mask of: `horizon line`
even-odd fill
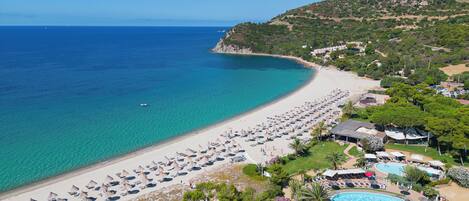
[[[4,25],[0,24],[0,27],[233,27],[236,25]]]

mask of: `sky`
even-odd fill
[[[0,0],[0,25],[82,25],[89,26],[104,25],[117,26],[121,25],[138,26],[231,26],[238,23],[247,21],[256,22],[263,22],[287,10],[311,3],[317,0]]]

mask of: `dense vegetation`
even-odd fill
[[[392,87],[386,90],[386,93],[391,96],[387,103],[381,106],[370,107],[356,111],[354,115],[361,119],[367,119],[378,125],[385,126],[396,126],[402,128],[417,128],[431,132],[434,137],[429,145],[437,147],[439,152],[445,152],[458,159],[462,165],[467,159],[466,151],[469,146],[469,106],[465,106],[452,99],[436,94],[436,92],[423,84],[413,86],[401,83],[395,83]]]
[[[423,190],[425,186],[430,184],[430,179],[427,173],[413,166],[405,166],[404,171],[404,176],[401,176],[393,174],[389,174],[387,178],[393,183],[398,183],[405,186],[412,187],[412,191],[413,190],[420,192],[423,191]]]
[[[235,26],[223,40],[223,44],[243,48],[247,48],[254,52],[297,56],[310,61],[334,65],[341,69],[355,71],[361,76],[366,76],[376,79],[399,75],[408,79],[408,84],[416,84],[424,82],[428,84],[438,83],[447,78],[438,68],[451,64],[465,63],[469,58],[469,3],[460,3],[454,0],[436,0],[432,1],[418,0],[400,0],[392,1],[370,0],[326,0],[288,11],[266,23],[245,23]],[[327,61],[311,56],[310,52],[314,49],[344,44],[351,41],[363,43],[365,51],[361,53],[352,46],[345,50],[334,52]]]

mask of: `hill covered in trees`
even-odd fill
[[[361,76],[365,76],[377,79],[397,75],[408,78],[408,83],[413,84],[424,82],[428,84],[434,84],[447,78],[438,68],[451,64],[467,63],[469,59],[469,3],[453,0],[326,0],[288,11],[276,17],[265,23],[242,23],[233,27],[217,45],[214,50],[219,52],[240,53],[261,53],[297,56],[307,60],[327,65],[334,65],[343,70],[351,70],[357,72]],[[327,59],[311,55],[311,51],[315,49],[347,44],[347,42],[358,42],[363,44],[364,51],[359,52],[352,46],[347,46],[347,49],[330,53]]]

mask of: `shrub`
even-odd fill
[[[430,185],[433,186],[448,184],[450,180],[449,178],[445,178],[443,179],[431,182]]]
[[[397,82],[404,83],[408,83],[408,82],[405,78],[399,77],[387,76],[383,78],[380,83],[380,86],[384,88],[388,88],[392,86],[393,84]]]
[[[405,176],[406,179],[413,184],[418,184],[425,185],[430,182],[430,180],[428,174],[424,171],[412,166],[405,166],[404,170]],[[421,189],[420,190],[421,192]]]
[[[447,175],[452,179],[457,182],[460,186],[467,188],[469,188],[469,170],[468,170],[463,167],[457,167],[449,169]]]
[[[270,181],[272,184],[283,187],[287,185],[290,179],[288,174],[280,165],[276,164],[273,164],[275,165],[271,165],[268,169],[268,172],[271,174]]]
[[[421,192],[425,189],[424,188],[421,184],[415,183],[417,184],[413,184],[412,186],[412,190],[416,191],[417,192]]]
[[[425,188],[424,186],[423,193],[427,198],[433,199],[436,198],[439,194],[439,192],[431,187],[430,186],[426,186]]]
[[[370,136],[361,140],[361,142],[363,149],[367,152],[372,152],[379,151],[384,149],[384,145],[382,139],[379,138],[374,136]]]
[[[409,183],[404,177],[394,174],[388,174],[387,178],[390,182],[395,184],[397,183],[405,185],[408,185]]]

